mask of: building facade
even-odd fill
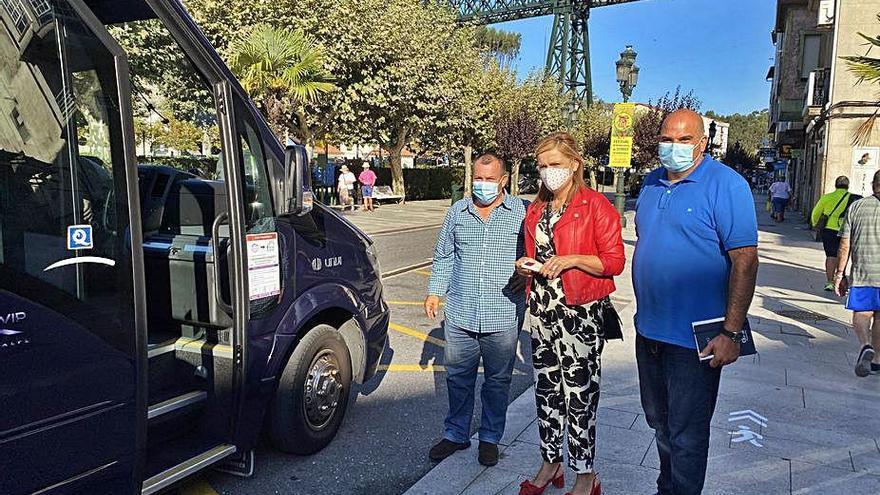
[[[784,170],[794,190],[794,206],[803,211],[809,210],[822,194],[832,191],[837,176],[850,177],[852,191],[861,194],[870,194],[870,180],[879,163],[880,147],[880,130],[875,129],[856,142],[857,131],[879,107],[877,99],[877,85],[870,83],[860,84],[841,57],[866,54],[864,40],[859,33],[873,37],[880,33],[880,0],[777,0],[777,14],[773,37],[776,48],[776,60],[768,75],[773,81],[770,99],[770,131],[777,162],[785,164]]]

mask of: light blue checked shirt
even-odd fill
[[[525,294],[523,289],[513,288],[510,283],[515,274],[515,261],[524,255],[524,222],[526,211],[525,200],[507,195],[502,203],[492,211],[487,221],[482,220],[471,198],[458,201],[449,209],[439,235],[433,258],[433,267],[428,289],[430,295],[447,296],[445,312],[446,324],[473,332],[488,333],[520,329],[525,311]]]

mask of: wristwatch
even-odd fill
[[[720,332],[720,334],[725,336],[732,340],[735,343],[739,344],[741,341],[741,332],[732,332],[722,328]]]

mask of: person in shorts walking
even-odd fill
[[[838,255],[840,244],[839,232],[841,224],[841,216],[850,202],[849,179],[845,176],[839,176],[835,182],[835,191],[822,196],[812,210],[811,219],[811,226],[818,230],[822,242],[826,257],[825,265],[827,282],[824,288],[825,291],[834,291],[834,272],[838,264]]]
[[[792,190],[791,187],[785,179],[781,178],[771,185],[769,191],[771,199],[772,209],[772,216],[775,221],[780,222],[784,222],[784,214],[789,201]]]
[[[880,345],[880,169],[874,175],[872,184],[873,195],[854,202],[850,207],[840,232],[840,245],[837,268],[835,272],[835,288],[837,295],[842,296],[849,290],[846,305],[847,309],[853,311],[853,327],[861,347],[854,370],[857,376],[864,377],[873,372],[880,372],[880,362],[876,350]],[[852,260],[849,279],[845,276],[846,265]]]
[[[367,162],[363,162],[363,170],[359,175],[358,180],[362,185],[362,192],[364,204],[363,207],[365,211],[374,211],[373,198],[373,191],[378,176],[370,168],[370,164]]]

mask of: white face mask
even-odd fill
[[[539,173],[543,183],[549,190],[554,192],[559,190],[567,184],[572,178],[574,171],[573,169],[566,167],[549,167],[549,166],[540,169]]]

